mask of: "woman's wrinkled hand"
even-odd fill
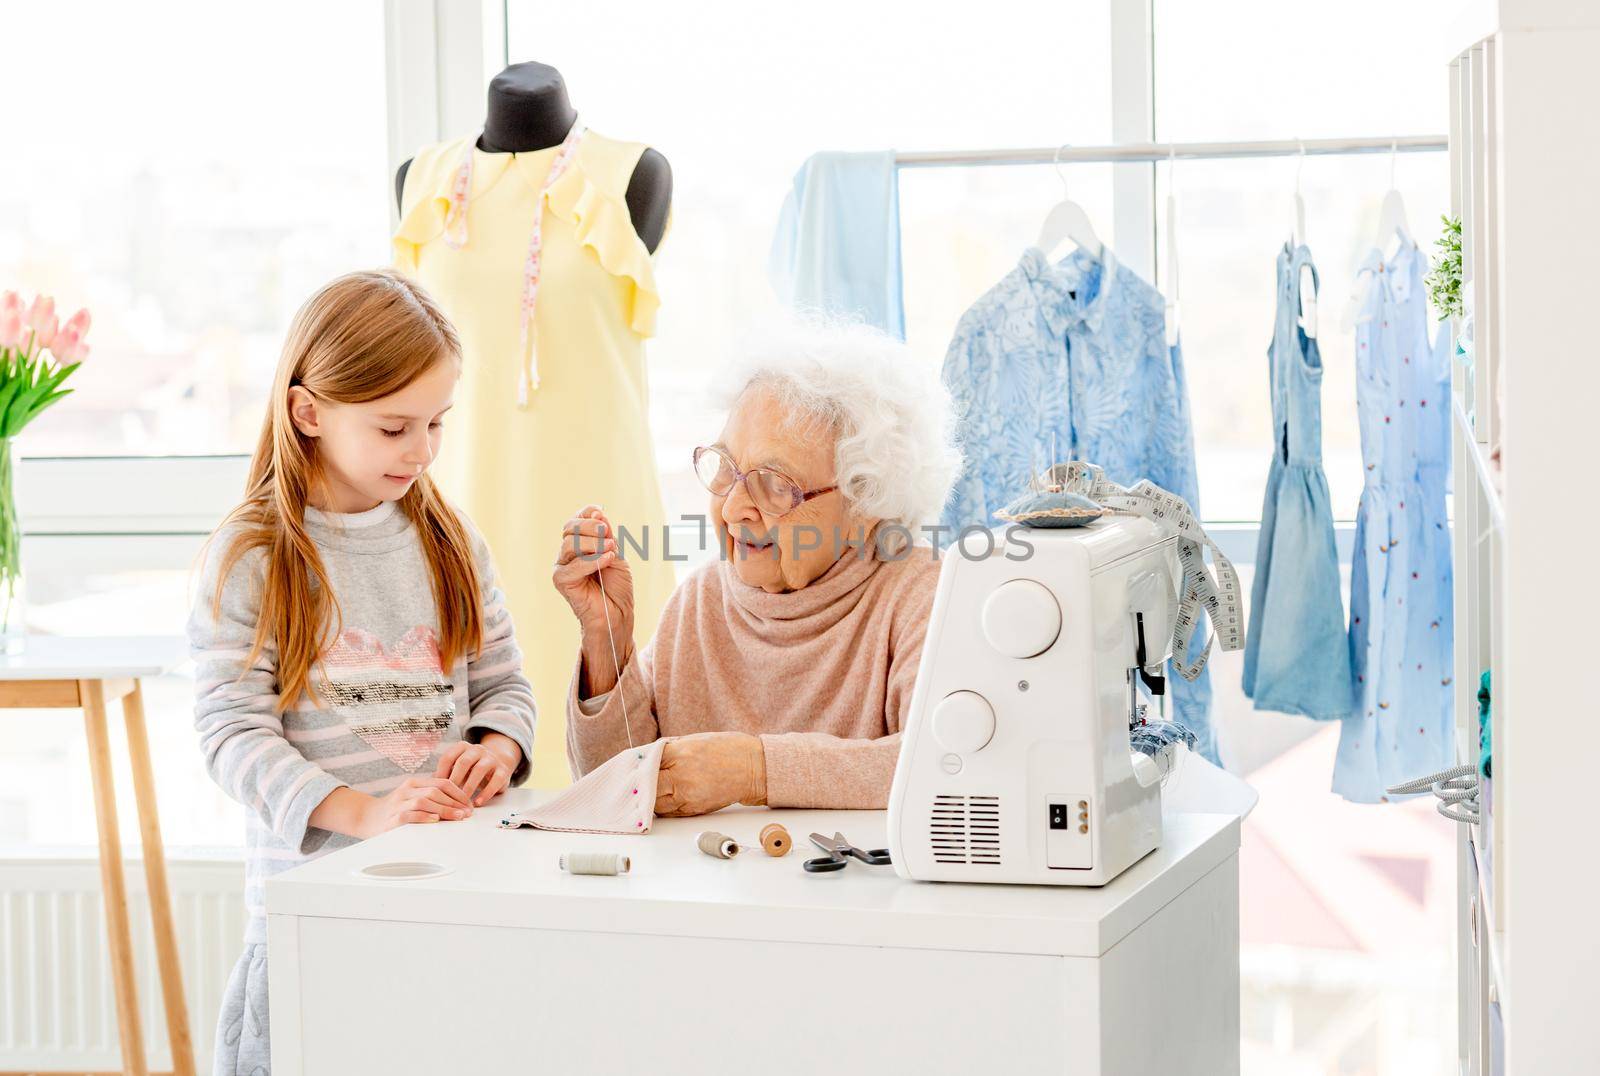
[[[756,807],[766,803],[766,772],[762,743],[758,737],[739,732],[707,732],[668,740],[663,750],[658,780],[655,813],[662,816],[690,816],[710,813],[737,802]]]
[[[610,690],[631,657],[634,632],[634,594],[630,568],[618,549],[615,531],[599,506],[589,504],[564,524],[560,547],[552,572],[552,582],[571,607],[580,625],[585,675],[584,698]],[[598,575],[605,569],[604,589]],[[610,647],[617,646],[615,657]]]

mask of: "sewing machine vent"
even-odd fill
[[[933,804],[930,823],[930,838],[935,862],[950,864],[1000,865],[1000,809],[998,796],[937,795]]]

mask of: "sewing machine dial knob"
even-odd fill
[[[932,715],[932,731],[939,744],[948,751],[960,755],[971,754],[985,747],[992,738],[995,728],[995,714],[989,703],[976,692],[961,690],[947,695],[935,708]]]
[[[984,602],[981,614],[982,630],[990,645],[1004,655],[1017,658],[1029,658],[1044,652],[1054,643],[1060,632],[1062,620],[1060,607],[1051,591],[1035,580],[1015,579],[999,585]]]

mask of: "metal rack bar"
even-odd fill
[[[1399,136],[1398,137],[1217,142],[1155,143],[1120,145],[1047,147],[1006,149],[912,151],[896,153],[896,164],[902,168],[1048,164],[1056,161],[1063,163],[1115,163],[1159,161],[1174,157],[1182,160],[1308,156],[1390,153],[1442,152],[1448,150],[1448,137],[1441,135]]]

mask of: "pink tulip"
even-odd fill
[[[30,306],[27,316],[27,324],[36,332],[41,332],[47,324],[55,320],[55,304],[53,298],[39,294]]]
[[[73,321],[69,321],[56,335],[50,346],[51,352],[61,364],[68,364],[81,361],[88,351],[88,347]]]
[[[24,309],[19,296],[15,291],[6,291],[0,298],[0,349],[20,347],[24,336]]]
[[[36,347],[41,349],[49,347],[55,338],[58,331],[58,319],[52,313],[44,322],[42,327],[29,321],[34,330],[34,342]]]
[[[65,363],[72,361],[70,357],[74,351],[82,342],[81,336],[70,323],[64,327],[54,336],[49,349],[58,361]]]
[[[73,357],[82,345],[90,323],[90,316],[87,310],[79,309],[60,329],[48,344],[51,351],[61,363],[76,361]]]
[[[62,332],[73,331],[80,337],[86,336],[90,326],[91,317],[87,309],[80,309],[63,325]]]
[[[90,354],[90,346],[84,342],[90,331],[90,311],[79,311],[68,319],[51,343],[50,350],[60,362],[83,362],[83,356]]]

